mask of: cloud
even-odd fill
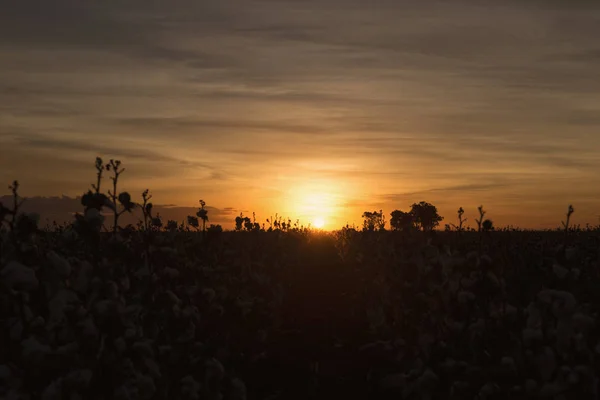
[[[127,1],[15,0],[0,15],[0,180],[21,177],[32,194],[78,194],[89,180],[89,166],[96,155],[123,158],[134,190],[152,186],[166,203],[189,204],[201,193],[225,205],[242,198],[236,207],[256,208],[257,198],[250,199],[247,192],[275,194],[273,187],[285,192],[283,177],[321,177],[349,184],[357,192],[369,188],[371,197],[381,200],[399,184],[409,192],[434,188],[475,187],[478,179],[505,174],[511,181],[505,186],[492,186],[475,194],[509,195],[517,176],[566,179],[563,190],[585,196],[577,176],[588,178],[598,169],[600,82],[596,78],[600,57],[596,38],[600,33],[600,9],[597,2],[521,1],[381,1],[373,8],[358,0],[280,1],[240,1],[201,2],[190,0]],[[448,201],[460,201],[459,190],[446,190]],[[532,197],[549,202],[558,200],[532,192]]]

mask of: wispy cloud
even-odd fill
[[[24,0],[4,8],[0,22],[0,179],[23,178],[32,194],[79,194],[76,188],[87,184],[94,155],[121,157],[128,166],[132,188],[152,187],[170,204],[192,204],[202,192],[216,202],[244,208],[258,207],[263,194],[276,196],[287,190],[285,179],[326,179],[351,188],[346,204],[394,203],[388,193],[420,193],[424,196],[444,195],[443,201],[459,203],[466,193],[482,198],[506,212],[509,207],[500,197],[514,198],[515,191],[555,208],[565,197],[551,186],[551,175],[574,198],[589,199],[588,186],[599,168],[600,80],[596,79],[600,63],[600,5],[591,1],[497,1],[383,0],[373,8],[358,0],[283,1],[241,1],[200,2],[191,0],[99,2]]]

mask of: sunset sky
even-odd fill
[[[0,11],[0,181],[3,189],[15,178],[21,182],[23,196],[79,196],[94,179],[94,157],[119,158],[126,168],[122,187],[139,199],[142,189],[151,188],[155,203],[195,207],[201,197],[210,205],[231,214],[230,222],[241,210],[264,219],[277,212],[309,223],[321,217],[329,229],[360,221],[363,210],[405,210],[421,199],[435,204],[447,222],[454,222],[456,209],[463,205],[471,222],[480,203],[497,225],[513,224],[524,227],[553,227],[559,225],[569,203],[575,205],[575,223],[598,223],[600,207],[600,1],[519,0],[471,1],[245,0],[7,0]]]

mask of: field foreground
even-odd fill
[[[597,232],[545,232],[435,233],[359,232],[349,229],[332,234],[301,232],[202,232],[146,230],[99,234],[74,226],[54,232],[31,230],[3,232],[1,252],[0,332],[0,397],[59,399],[215,399],[402,398],[408,399],[597,398],[600,349],[599,309],[598,238]]]

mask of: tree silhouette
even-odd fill
[[[382,210],[378,211],[380,212],[375,211],[371,212],[365,211],[362,216],[363,220],[363,230],[367,231],[384,230],[386,222],[385,217]]]
[[[414,215],[410,212],[406,212],[399,210],[394,210],[391,214],[390,226],[393,231],[411,231],[414,227]]]
[[[204,200],[199,200],[199,202],[201,206],[196,214],[198,218],[202,219],[202,229],[204,233],[206,230],[206,222],[208,222],[208,212],[205,208],[206,204]]]
[[[458,218],[458,225],[453,224],[449,224],[453,227],[459,232],[463,232],[465,230],[464,225],[468,219],[463,217],[465,210],[461,207],[460,207],[457,212]]]
[[[487,219],[483,221],[482,225],[482,229],[487,232],[494,230],[494,228],[492,220],[488,219]]]
[[[414,203],[411,207],[411,214],[413,215],[415,224],[423,231],[430,231],[434,229],[443,219],[443,217],[439,215],[436,207],[429,203],[422,201],[419,203]]]

